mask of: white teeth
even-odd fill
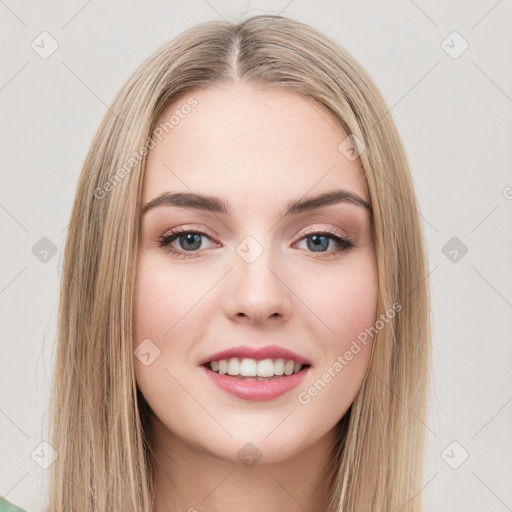
[[[218,370],[219,374],[226,374],[227,372],[228,366],[228,362],[225,360],[222,360],[218,361],[219,366]]]
[[[284,373],[287,375],[291,375],[293,372],[295,363],[291,360],[288,360],[285,365],[284,369]]]
[[[274,360],[269,358],[259,361],[249,358],[238,358],[234,357],[229,359],[223,359],[216,361],[211,361],[210,366],[211,370],[222,375],[227,373],[228,375],[235,376],[240,375],[246,377],[269,377],[285,375],[291,375],[300,371],[303,367],[303,365],[292,360],[286,360],[279,358]]]
[[[228,363],[227,372],[230,375],[239,375],[240,373],[240,363],[238,359],[236,358],[231,358]]]
[[[274,365],[274,374],[277,375],[283,375],[284,371],[285,362],[283,359],[279,358],[275,360]]]
[[[244,358],[240,363],[239,371],[234,375],[251,376],[256,376],[258,372],[258,362],[253,359]],[[238,358],[233,358],[236,359],[238,362]]]
[[[273,359],[264,359],[266,360],[259,361],[257,365],[257,375],[263,377],[272,377],[274,374],[274,364],[272,360]],[[243,372],[242,375],[244,375]]]

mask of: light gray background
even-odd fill
[[[512,2],[503,0],[459,1],[273,1],[107,1],[29,2],[0,0],[1,43],[0,47],[1,165],[0,213],[1,233],[0,299],[2,348],[0,362],[1,395],[0,400],[0,495],[32,512],[42,511],[45,501],[42,494],[48,471],[38,466],[31,455],[46,438],[46,412],[53,360],[58,293],[65,233],[79,172],[92,137],[114,95],[143,60],[164,43],[195,23],[222,17],[231,19],[243,12],[284,14],[309,23],[341,43],[369,72],[387,100],[405,144],[419,198],[430,262],[434,332],[434,375],[430,417],[423,419],[430,429],[423,494],[427,511],[512,511],[512,389],[510,376],[512,317],[512,172]],[[60,47],[45,60],[30,47],[43,30],[49,32]],[[441,44],[455,30],[470,44],[458,58],[451,58]],[[43,236],[53,241],[58,252],[44,264],[31,250]],[[469,249],[454,262],[442,249],[455,236]],[[457,51],[462,43],[451,36],[443,45]],[[466,452],[470,455],[456,470]]]

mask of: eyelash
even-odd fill
[[[195,234],[212,239],[208,234],[200,230],[195,230],[184,228],[178,228],[159,238],[158,243],[164,250],[174,255],[184,259],[196,257],[198,250],[194,251],[185,251],[176,249],[169,244],[184,234]],[[324,230],[316,230],[312,229],[303,234],[303,236],[297,241],[316,235],[331,235],[326,238],[336,241],[336,249],[322,253],[316,253],[322,255],[335,253],[344,253],[357,246],[350,238],[339,236],[336,231],[328,228]],[[322,256],[314,256],[318,258]]]

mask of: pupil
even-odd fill
[[[308,240],[308,248],[313,250],[316,252],[319,252],[315,250],[319,248],[327,249],[328,243],[329,241],[326,236],[322,235],[313,235],[310,237],[311,243]],[[321,239],[323,239],[323,244],[321,240]]]
[[[192,243],[193,247],[185,247],[180,243],[183,249],[188,249],[192,250],[200,248],[201,243],[200,239],[200,235],[194,233],[190,233],[179,238],[181,239],[179,240],[186,239],[186,244]]]

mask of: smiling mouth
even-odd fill
[[[269,376],[265,377],[261,376],[246,376],[239,374],[235,375],[231,375],[227,373],[222,374],[217,371],[213,370],[210,362],[200,365],[204,367],[208,370],[218,375],[222,375],[227,377],[231,377],[235,379],[246,381],[267,381],[271,380],[282,379],[293,376],[306,370],[311,366],[307,364],[301,366],[299,370],[289,375],[286,374]]]

